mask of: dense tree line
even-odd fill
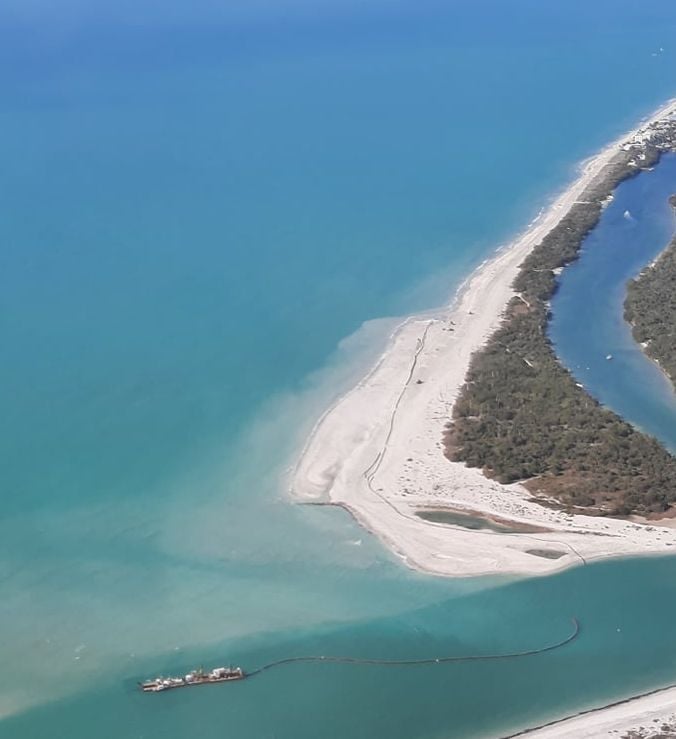
[[[676,240],[675,238],[655,263],[647,268],[635,280],[630,280],[625,305],[625,318],[632,326],[633,335],[638,342],[644,345],[644,350],[649,356],[657,361],[670,378],[672,383],[676,384]],[[676,196],[672,196],[669,201],[676,210]]]
[[[599,221],[604,202],[618,184],[638,170],[629,164],[631,157],[622,151],[602,179],[593,184],[571,211],[526,259],[514,284],[519,296],[511,300],[501,326],[481,351],[474,355],[451,422],[446,425],[445,444],[448,457],[482,469],[486,474],[504,483],[521,481],[536,495],[572,507],[585,507],[594,512],[619,515],[666,510],[676,498],[676,460],[654,439],[638,431],[590,397],[558,361],[547,336],[548,302],[556,289],[556,271],[576,259],[584,238]],[[659,157],[659,152],[648,150],[645,165],[652,165]]]

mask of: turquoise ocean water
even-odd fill
[[[441,580],[408,571],[341,511],[292,506],[282,479],[316,417],[377,356],[397,316],[442,303],[472,268],[525,225],[574,174],[574,166],[675,92],[674,10],[670,2],[537,2],[303,3],[179,3],[10,0],[0,7],[0,339],[0,470],[0,717],[0,737],[223,737],[471,737],[491,734],[676,679],[676,654],[668,615],[676,603],[676,559],[603,563],[539,581]],[[299,665],[236,685],[144,697],[133,689],[136,679],[229,660],[249,668],[282,654],[317,652],[396,656],[509,651],[555,640],[568,631],[571,614],[583,622],[582,637],[568,649],[524,660],[407,670]]]

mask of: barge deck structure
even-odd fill
[[[173,677],[159,677],[139,683],[139,688],[144,692],[159,692],[177,688],[238,680],[244,679],[247,675],[240,667],[218,667],[206,672],[201,669],[194,670],[183,676]]]

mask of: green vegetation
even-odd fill
[[[620,182],[637,172],[630,153],[621,152],[600,181],[591,186],[577,205],[526,259],[514,284],[518,294],[509,305],[502,325],[484,348],[473,357],[468,375],[445,435],[446,454],[454,461],[463,461],[505,484],[521,480],[536,497],[571,507],[586,507],[588,512],[619,515],[665,511],[676,498],[676,461],[656,440],[640,432],[589,396],[557,360],[546,333],[549,301],[556,289],[556,271],[576,259],[584,238],[599,221],[604,202]],[[650,166],[658,160],[661,152],[648,148],[642,166]]]
[[[674,239],[656,262],[641,272],[638,278],[629,281],[627,298],[625,302],[625,319],[631,324],[634,338],[644,346],[644,351],[659,363],[674,384],[676,384],[676,239]],[[670,202],[676,210],[676,196],[671,196]]]

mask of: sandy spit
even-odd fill
[[[676,553],[676,529],[584,516],[572,516],[531,503],[527,491],[518,484],[503,486],[484,477],[480,471],[447,461],[442,452],[442,433],[466,375],[472,354],[481,348],[498,327],[506,305],[513,296],[512,283],[524,258],[561,220],[612,159],[619,147],[650,123],[676,113],[676,100],[671,101],[636,128],[582,164],[578,177],[526,231],[472,274],[451,305],[425,316],[411,316],[396,329],[382,357],[363,380],[335,404],[318,421],[293,472],[289,488],[295,501],[341,505],[413,568],[444,576],[475,576],[487,574],[542,575],[603,557]],[[471,511],[549,529],[543,533],[512,534],[478,531],[420,520],[415,511],[429,506]],[[534,555],[528,550],[550,551],[557,559]]]

